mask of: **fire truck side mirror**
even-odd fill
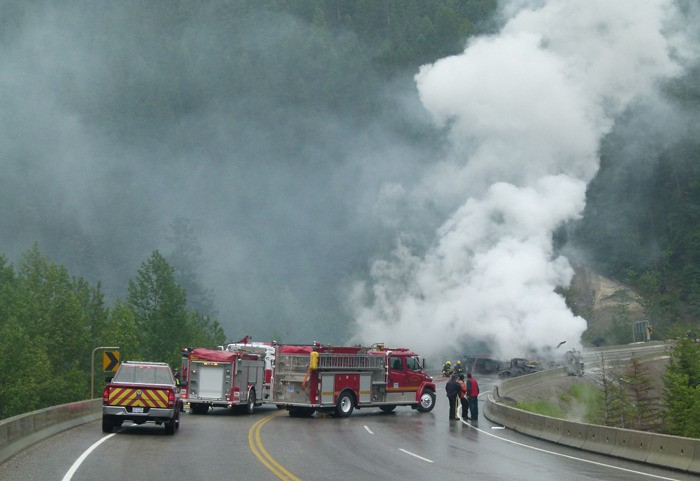
[[[184,380],[181,380],[177,383],[179,387],[186,387],[188,385],[188,381]]]

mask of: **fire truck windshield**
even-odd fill
[[[422,367],[420,361],[418,357],[411,357],[407,358],[407,369],[415,371],[422,370]]]

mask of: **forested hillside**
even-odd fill
[[[697,329],[700,323],[700,177],[700,70],[697,66],[690,69],[685,77],[666,86],[664,91],[678,114],[672,117],[669,111],[643,109],[630,113],[605,140],[601,152],[601,170],[589,186],[584,217],[575,227],[569,241],[584,250],[586,258],[599,273],[629,285],[642,295],[644,307],[658,339],[664,339],[673,325],[683,332],[685,327]],[[625,342],[623,338],[611,339],[611,343]]]
[[[247,335],[341,342],[352,335],[346,303],[352,280],[368,278],[371,260],[388,255],[398,239],[419,250],[434,242],[432,235],[463,201],[450,192],[409,205],[411,188],[420,193],[444,150],[446,130],[429,122],[416,97],[414,79],[421,66],[462,52],[471,38],[496,31],[501,24],[497,0],[200,0],[103,2],[0,0],[0,86],[2,107],[0,157],[4,170],[0,180],[0,291],[0,418],[89,396],[91,352],[97,346],[119,345],[124,357],[178,362],[180,346],[216,346],[227,338]],[[602,139],[600,172],[588,186],[584,216],[557,231],[557,252],[637,291],[656,340],[698,328],[700,316],[700,64],[696,62],[661,87],[659,97],[635,103]],[[583,340],[626,344],[632,319],[621,300],[618,319],[604,332],[586,332]],[[696,1],[680,0],[687,15],[698,15]],[[586,305],[569,304],[576,314],[589,315]]]
[[[0,330],[3,341],[0,347],[0,419],[44,407],[89,398],[92,381],[90,369],[94,361],[96,396],[100,396],[105,376],[102,372],[101,349],[92,358],[93,350],[98,347],[119,347],[121,359],[164,361],[174,367],[180,364],[180,349],[184,346],[215,346],[224,342],[225,336],[218,322],[188,307],[184,289],[175,282],[173,269],[157,250],[143,264],[129,284],[129,298],[107,306],[99,284],[91,287],[83,278],[71,276],[67,269],[49,260],[35,247],[26,252],[16,267],[10,264],[0,255]]]

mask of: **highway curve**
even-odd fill
[[[253,416],[219,408],[207,415],[184,415],[178,432],[173,436],[166,435],[161,425],[126,426],[112,435],[103,435],[99,422],[89,423],[54,436],[26,450],[0,466],[0,481],[54,480],[75,481],[147,480],[151,481],[198,480],[324,481],[329,480],[371,481],[384,480],[408,481],[497,480],[568,481],[619,480],[697,480],[696,476],[588,453],[531,438],[493,424],[481,416],[478,422],[448,421],[444,383],[438,385],[438,404],[431,413],[422,414],[408,408],[397,408],[395,412],[386,415],[377,409],[357,410],[351,417],[341,419],[318,415],[308,419],[293,418],[271,406],[259,408]],[[487,391],[497,379],[481,378],[482,391]]]

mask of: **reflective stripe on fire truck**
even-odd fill
[[[387,392],[416,392],[418,388],[414,387],[392,387],[388,386],[387,388]]]
[[[152,389],[122,388],[117,387],[111,389],[109,396],[109,405],[126,406],[160,408],[167,408],[168,404],[168,395],[167,391],[160,389]]]

